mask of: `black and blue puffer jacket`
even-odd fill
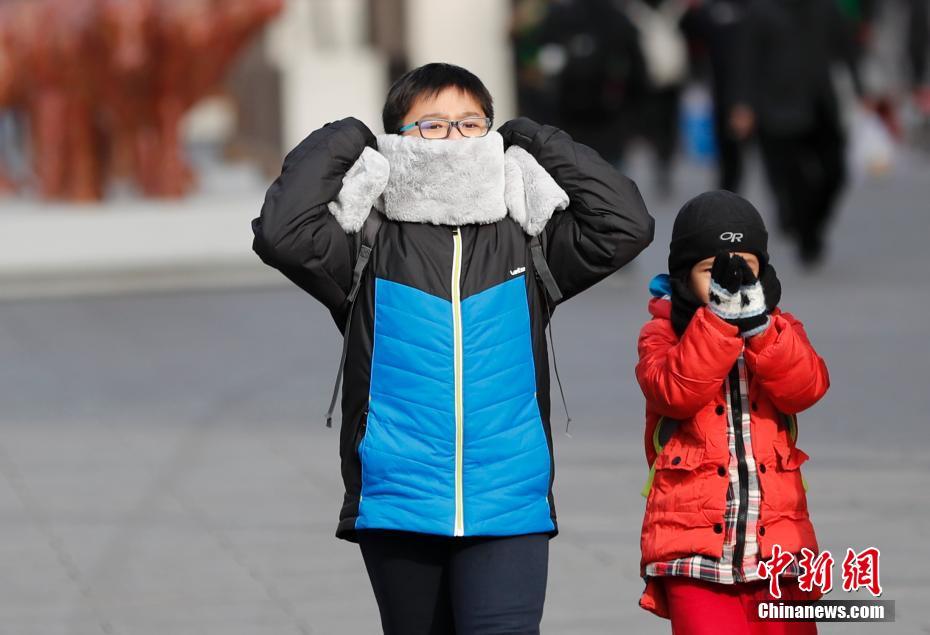
[[[555,303],[538,282],[529,246],[536,235],[564,301],[601,280],[634,258],[653,238],[653,222],[635,185],[590,150],[556,128],[517,118],[484,138],[438,141],[394,135],[374,136],[362,122],[349,118],[316,130],[286,157],[281,174],[268,191],[260,217],[253,221],[254,248],[260,257],[324,304],[347,337],[340,445],[345,496],[336,536],[353,540],[357,530],[378,528],[451,536],[498,536],[557,531],[551,489],[554,470],[549,416],[549,366],[544,331]],[[374,205],[384,216],[352,311],[348,300],[359,243],[358,233]]]

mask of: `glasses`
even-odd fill
[[[485,117],[468,117],[458,121],[453,121],[442,119],[431,119],[414,122],[402,126],[399,130],[400,134],[418,126],[422,138],[430,139],[444,139],[448,138],[453,127],[457,128],[462,136],[472,138],[482,137],[487,135],[490,130],[492,122],[491,118]]]

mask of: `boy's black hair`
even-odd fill
[[[487,88],[477,76],[462,67],[445,63],[430,63],[407,72],[393,83],[389,91],[382,112],[382,117],[385,133],[395,134],[406,122],[402,120],[416,99],[422,96],[432,97],[449,87],[455,87],[473,97],[481,107],[487,117],[493,119],[493,105],[492,98]]]

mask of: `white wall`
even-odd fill
[[[386,65],[380,54],[368,47],[365,40],[367,29],[367,8],[365,0],[289,0],[282,15],[272,26],[268,40],[270,57],[282,71],[283,138],[286,149],[290,149],[309,133],[324,124],[351,115],[363,120],[376,134],[381,132],[380,113],[387,87]]]
[[[288,0],[284,13],[270,28],[268,57],[282,69],[283,136],[286,148],[291,148],[310,132],[327,122],[351,115],[361,118],[376,134],[382,132],[380,113],[388,89],[386,61],[380,53],[369,47],[366,40],[368,9],[366,0]],[[514,78],[508,35],[509,3],[502,0],[472,0],[467,6],[442,0],[407,0],[406,20],[407,48],[411,67],[434,61],[445,61],[466,67],[480,77],[488,87],[495,101],[496,121],[499,125],[515,114]]]
[[[408,53],[411,68],[430,62],[449,62],[465,67],[480,77],[490,91],[495,103],[495,120],[496,126],[513,117],[516,111],[515,82],[508,32],[510,17],[510,3],[504,0],[471,0],[467,3],[451,2],[444,0],[407,0],[407,12]]]

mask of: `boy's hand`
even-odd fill
[[[708,307],[714,314],[739,328],[740,334],[744,337],[750,337],[764,331],[769,322],[768,311],[762,286],[744,259],[737,255],[722,252],[716,256],[712,268]]]

